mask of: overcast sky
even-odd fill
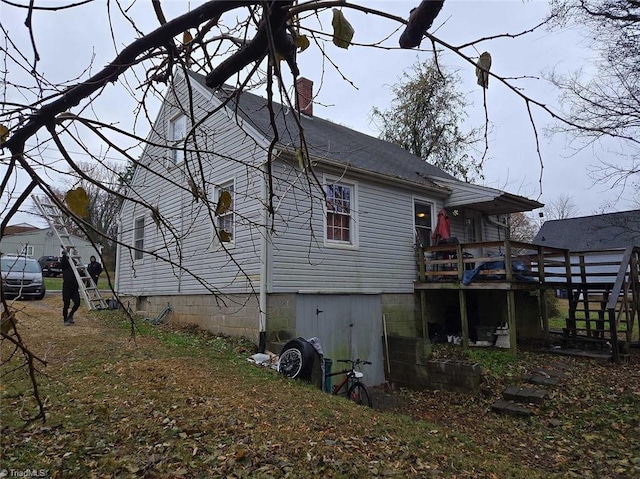
[[[544,132],[551,120],[548,115],[533,109],[545,169],[541,169],[532,128],[524,102],[492,77],[487,94],[490,128],[490,149],[484,168],[486,185],[547,202],[561,195],[570,195],[582,215],[592,214],[617,198],[619,193],[601,185],[593,185],[588,173],[589,167],[597,164],[598,158],[611,159],[605,147],[577,152],[569,147],[568,139],[562,136],[549,137]],[[318,96],[313,110],[316,115],[375,136],[380,132],[370,120],[372,107],[387,109],[392,98],[390,86],[398,82],[404,70],[430,57],[429,42],[423,40],[422,49],[404,50],[397,48],[399,34],[394,23],[345,9],[345,15],[355,28],[354,43],[368,44],[380,41],[391,35],[383,44],[386,48],[374,48],[355,45],[345,50],[326,43],[326,53],[340,70],[323,60],[317,47],[313,45],[299,56],[301,74],[313,80]],[[114,41],[105,18],[106,2],[98,0],[92,4],[69,11],[54,13],[36,12],[33,20],[36,42],[41,58],[40,71],[51,82],[73,81],[78,78],[87,78],[113,59],[115,53],[135,39],[136,35],[131,25],[124,21],[114,24]],[[464,52],[474,57],[486,49],[493,57],[492,72],[509,77],[536,77],[512,81],[525,93],[550,106],[557,106],[557,94],[541,77],[543,72],[553,69],[565,73],[585,66],[588,72],[591,53],[575,31],[553,32],[541,29],[525,36],[487,41]],[[502,0],[486,1],[447,0],[431,31],[448,43],[458,45],[478,38],[507,33],[515,34],[537,25],[548,12],[548,2],[540,0]],[[448,51],[442,51],[440,58],[442,64],[457,71],[463,82],[460,87],[472,104],[465,124],[471,127],[483,126],[482,90],[476,85],[474,68]],[[120,87],[109,85],[94,106],[97,116],[106,121],[116,122],[122,127],[132,127],[134,105]],[[0,21],[26,57],[33,56],[24,22],[25,13],[0,4]],[[419,0],[359,2],[405,18]],[[130,10],[140,30],[147,33],[158,26],[148,2],[141,2]],[[165,1],[165,11],[169,19],[202,2]],[[615,206],[615,210],[629,209],[633,205],[623,197]],[[20,215],[13,223],[22,221],[37,223],[34,217]],[[330,28],[330,14],[320,18],[326,28]],[[24,73],[9,68],[8,79]],[[157,110],[159,103],[151,103],[152,117]],[[53,173],[50,180],[57,182],[58,178]]]

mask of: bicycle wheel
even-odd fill
[[[296,348],[291,348],[283,352],[280,356],[278,363],[278,372],[290,378],[296,378],[301,372],[303,363],[302,354],[300,350]]]
[[[364,385],[364,384],[357,382],[352,385],[348,392],[348,398],[353,401],[360,405],[366,405],[372,408],[372,402],[368,391]]]

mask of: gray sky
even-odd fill
[[[484,167],[486,185],[547,202],[561,195],[570,195],[581,214],[590,214],[617,198],[618,192],[601,185],[593,186],[588,174],[589,165],[597,165],[598,158],[614,160],[606,145],[577,152],[569,147],[568,138],[561,136],[549,137],[544,132],[550,121],[549,115],[534,109],[544,167],[542,172],[532,128],[524,102],[492,77],[487,95],[490,124],[489,153]],[[298,56],[301,74],[313,80],[317,96],[313,114],[375,136],[379,133],[369,118],[374,106],[385,110],[392,98],[390,86],[398,81],[404,70],[430,57],[430,43],[423,40],[422,49],[404,50],[397,48],[399,33],[395,23],[344,9],[345,15],[355,28],[354,42],[361,44],[377,43],[389,36],[379,49],[355,45],[346,50],[337,48],[329,42],[325,44],[326,55],[338,66],[338,70],[323,58],[315,44]],[[105,1],[99,2],[70,11],[54,13],[38,12],[34,15],[35,38],[41,57],[39,69],[50,82],[74,82],[95,73],[136,37],[131,25],[123,20],[115,23],[113,39],[105,18]],[[552,32],[543,29],[524,36],[486,41],[464,52],[473,57],[486,50],[493,56],[492,72],[509,77],[540,77],[543,71],[554,69],[565,73],[587,65],[591,54],[575,31]],[[458,45],[478,38],[507,33],[515,34],[537,25],[548,11],[547,1],[496,0],[492,1],[447,0],[431,31],[449,44]],[[124,128],[132,128],[134,104],[120,86],[109,85],[94,104],[95,115],[103,121],[113,122]],[[471,127],[483,125],[482,90],[476,85],[474,68],[448,51],[442,51],[440,62],[458,73],[464,82],[460,87],[472,104],[466,124]],[[24,22],[25,14],[0,4],[0,21],[26,57],[33,56]],[[531,78],[511,81],[528,95],[550,106],[557,105],[556,93],[544,80]],[[136,20],[137,27],[145,33],[157,27],[157,22],[147,1],[134,6],[129,12]],[[419,0],[359,2],[405,18]],[[165,1],[165,11],[169,19],[202,2]],[[615,210],[629,209],[632,205],[624,197],[615,205]],[[8,80],[24,76],[24,72],[9,68]],[[42,156],[55,168],[53,152],[45,151]],[[329,13],[320,19],[325,28],[330,28],[331,17]],[[149,126],[139,121],[137,125],[141,134],[146,134]],[[15,221],[38,222],[32,217],[20,215]],[[150,107],[152,117],[157,113],[158,102],[151,102]],[[59,182],[59,176],[50,172],[51,182]],[[130,75],[131,88],[138,86]]]

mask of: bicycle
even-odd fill
[[[364,375],[361,371],[356,370],[356,366],[363,365],[369,365],[373,363],[361,359],[352,360],[337,360],[337,362],[350,363],[352,368],[325,375],[329,377],[345,374],[344,378],[337,384],[332,387],[331,395],[340,395],[344,394],[348,399],[353,401],[360,405],[365,404],[372,408],[372,401],[369,393],[366,387],[361,381]]]

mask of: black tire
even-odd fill
[[[278,365],[278,371],[286,376],[290,378],[306,379],[310,379],[315,353],[314,347],[307,341],[302,338],[295,338],[286,343],[282,349]],[[291,349],[296,351],[289,352]]]
[[[366,405],[372,408],[372,402],[369,393],[364,384],[360,383],[356,383],[351,386],[348,392],[348,398],[353,401],[360,405]]]

